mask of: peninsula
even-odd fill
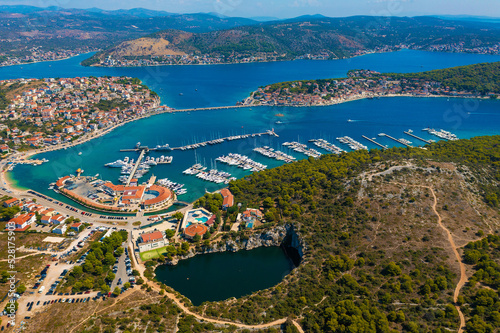
[[[402,96],[425,97],[438,97],[491,98],[496,99],[500,93],[500,86],[497,78],[500,73],[500,62],[496,62],[451,68],[420,73],[403,74],[391,73],[383,74],[369,70],[353,70],[348,72],[348,78],[335,79],[303,80],[271,84],[251,93],[251,96],[244,100],[242,104],[247,105],[292,106],[320,106],[336,104],[359,99],[381,97]]]

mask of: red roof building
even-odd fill
[[[192,239],[197,235],[202,236],[208,231],[208,227],[202,224],[193,224],[184,229],[184,236],[188,239]]]
[[[15,227],[14,231],[23,231],[27,230],[30,226],[30,225],[36,221],[36,217],[35,213],[30,213],[26,214],[22,214],[16,217],[11,219],[7,225],[7,227],[11,226],[14,223]]]
[[[20,202],[19,199],[15,198],[10,199],[6,200],[3,204],[4,207],[11,207],[19,205]]]
[[[222,189],[220,192],[223,197],[223,203],[222,207],[224,210],[234,205],[234,197],[231,192],[227,189]]]

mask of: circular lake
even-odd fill
[[[175,266],[161,265],[155,271],[157,279],[178,291],[192,301],[193,305],[197,306],[206,301],[219,301],[234,297],[238,298],[256,291],[271,287],[282,281],[284,277],[290,273],[294,266],[292,262],[281,247],[262,247],[248,251],[242,250],[234,253],[227,252],[198,255],[190,259],[182,260]]]

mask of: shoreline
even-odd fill
[[[337,105],[356,101],[368,99],[381,98],[408,97],[413,98],[448,98],[467,99],[492,100],[488,97],[482,97],[478,96],[472,97],[459,96],[437,95],[429,95],[421,96],[423,95],[401,94],[388,94],[386,95],[378,95],[366,96],[358,95],[342,100],[336,100],[331,102],[327,102],[322,104],[300,105],[294,105],[288,104],[280,105],[258,104],[252,105],[252,107],[260,107],[264,106],[271,107],[293,107],[297,108],[308,107],[321,107]],[[492,99],[494,100],[500,100],[500,99]]]
[[[210,111],[224,109],[242,108],[263,107],[276,107],[280,108],[285,107],[294,107],[298,108],[305,107],[323,107],[341,104],[377,97],[391,98],[398,97],[439,98],[453,98],[489,100],[491,98],[483,97],[467,97],[461,96],[431,95],[425,96],[406,94],[387,94],[389,95],[371,96],[355,96],[344,100],[315,105],[270,105],[262,104],[225,106],[201,108],[183,109],[173,109],[150,113],[137,118],[131,119],[115,125],[99,133],[75,142],[58,146],[50,147],[49,149],[29,151],[23,153],[23,155],[19,158],[23,160],[29,159],[39,154],[60,150],[66,148],[72,148],[103,136],[110,133],[117,128],[126,124],[139,120],[166,113],[186,112],[197,111]],[[4,180],[6,188],[11,190],[22,191],[24,192],[31,189],[26,189],[16,183],[17,181],[14,177],[11,171],[2,170],[2,175],[5,175]]]
[[[88,51],[90,52],[81,53],[71,56],[59,59],[45,60],[40,60],[31,62],[27,62],[18,64],[6,65],[0,65],[0,68],[7,67],[20,66],[34,64],[38,63],[51,62],[55,62],[59,61],[66,60],[83,55],[95,52],[100,52],[98,51]]]
[[[441,51],[406,48],[399,48],[401,49],[386,51],[376,51],[364,53],[365,54],[354,55],[342,58],[320,59],[293,59],[271,60],[260,61],[242,62],[233,62],[194,64],[165,64],[147,65],[113,66],[104,66],[99,64],[95,64],[82,67],[107,68],[137,68],[150,67],[173,66],[198,66],[221,65],[237,65],[261,63],[266,63],[294,61],[306,60],[311,61],[330,61],[347,60],[364,56],[376,54],[381,54],[397,52],[408,50],[411,51],[417,51],[437,53],[456,54],[486,55],[496,56],[500,56],[500,54],[488,53],[462,52]]]

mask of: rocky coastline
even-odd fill
[[[307,250],[306,244],[301,239],[293,224],[287,224],[285,225],[281,225],[269,230],[255,233],[249,236],[248,239],[240,240],[239,238],[235,240],[230,239],[212,244],[207,248],[203,248],[199,251],[192,249],[186,255],[178,257],[166,263],[168,265],[176,265],[179,261],[191,258],[198,255],[222,252],[236,252],[242,250],[250,250],[262,247],[273,247],[271,246],[290,248],[296,251],[300,261],[302,261]]]

